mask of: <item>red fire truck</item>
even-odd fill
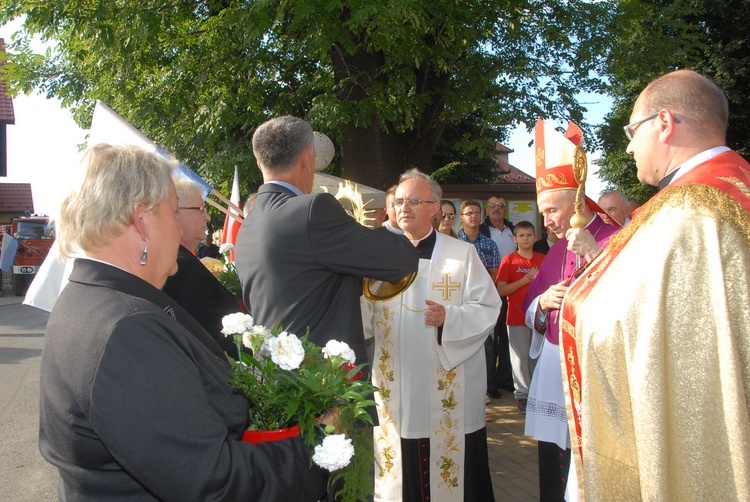
[[[24,295],[28,287],[48,253],[54,241],[54,231],[49,224],[49,217],[33,215],[13,218],[11,222],[9,234],[18,240],[18,247],[12,269],[12,280],[14,293],[17,297]]]

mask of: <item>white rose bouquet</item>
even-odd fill
[[[248,430],[270,431],[299,425],[302,439],[313,449],[312,462],[333,473],[330,485],[339,488],[336,500],[357,501],[366,499],[371,492],[370,470],[373,462],[372,434],[370,428],[357,425],[372,424],[372,418],[365,408],[376,405],[372,399],[376,387],[361,379],[363,365],[355,365],[354,351],[344,342],[329,341],[324,349],[308,341],[306,336],[300,338],[277,325],[273,330],[255,324],[251,315],[237,313],[224,316],[222,334],[233,337],[239,349],[243,346],[251,350],[252,355],[240,350],[241,360],[228,359],[232,367],[231,382],[249,401]],[[320,426],[319,417],[327,411],[338,409],[338,422],[336,426]],[[333,483],[341,478],[343,483]]]

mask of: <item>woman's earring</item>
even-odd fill
[[[140,261],[140,265],[144,267],[147,263],[148,245],[149,242],[147,238],[145,241],[146,243],[141,255]]]

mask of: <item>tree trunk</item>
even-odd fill
[[[367,126],[357,126],[353,121],[343,127],[341,135],[341,160],[342,176],[353,181],[384,190],[396,183],[403,172],[413,167],[429,173],[432,155],[445,126],[445,118],[440,115],[444,108],[444,102],[432,102],[422,111],[413,128],[403,133],[385,131],[380,125],[379,117],[372,115]],[[346,82],[337,94],[341,102],[356,103],[370,98],[367,92],[373,80],[387,88],[388,76],[381,70],[385,65],[385,56],[379,52],[368,52],[366,44],[359,42],[358,49],[352,54],[337,45],[329,50],[336,83]],[[417,71],[416,87],[414,91],[418,94],[441,95],[438,91],[448,85],[449,74],[435,75],[429,65]],[[349,13],[344,10],[342,23]],[[396,131],[399,127],[393,126],[390,131]]]
[[[357,127],[348,127],[343,130],[341,148],[342,177],[386,191],[391,185],[398,183],[398,179],[401,174],[412,167],[416,167],[427,172],[430,158],[432,152],[425,148],[414,148],[425,142],[414,139],[413,134],[388,134],[381,130],[376,122],[367,128]]]

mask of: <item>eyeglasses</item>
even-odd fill
[[[178,210],[197,210],[201,213],[205,215],[207,214],[207,209],[205,205],[201,206],[187,207],[178,207]]]
[[[455,214],[453,213],[442,213],[442,219],[448,219],[452,220],[455,218]]]
[[[623,129],[628,140],[633,140],[637,126],[658,116],[659,112],[655,112],[629,124],[623,127]]]
[[[462,213],[463,216],[467,216],[471,217],[480,215],[480,212],[474,211],[470,211],[468,212]]]
[[[507,204],[503,203],[488,203],[488,207],[491,208],[505,208]]]
[[[432,204],[437,202],[436,201],[416,199],[417,198],[410,198],[408,199],[395,199],[393,202],[393,207],[399,208],[406,204],[407,204],[411,207],[419,206],[424,203]]]

